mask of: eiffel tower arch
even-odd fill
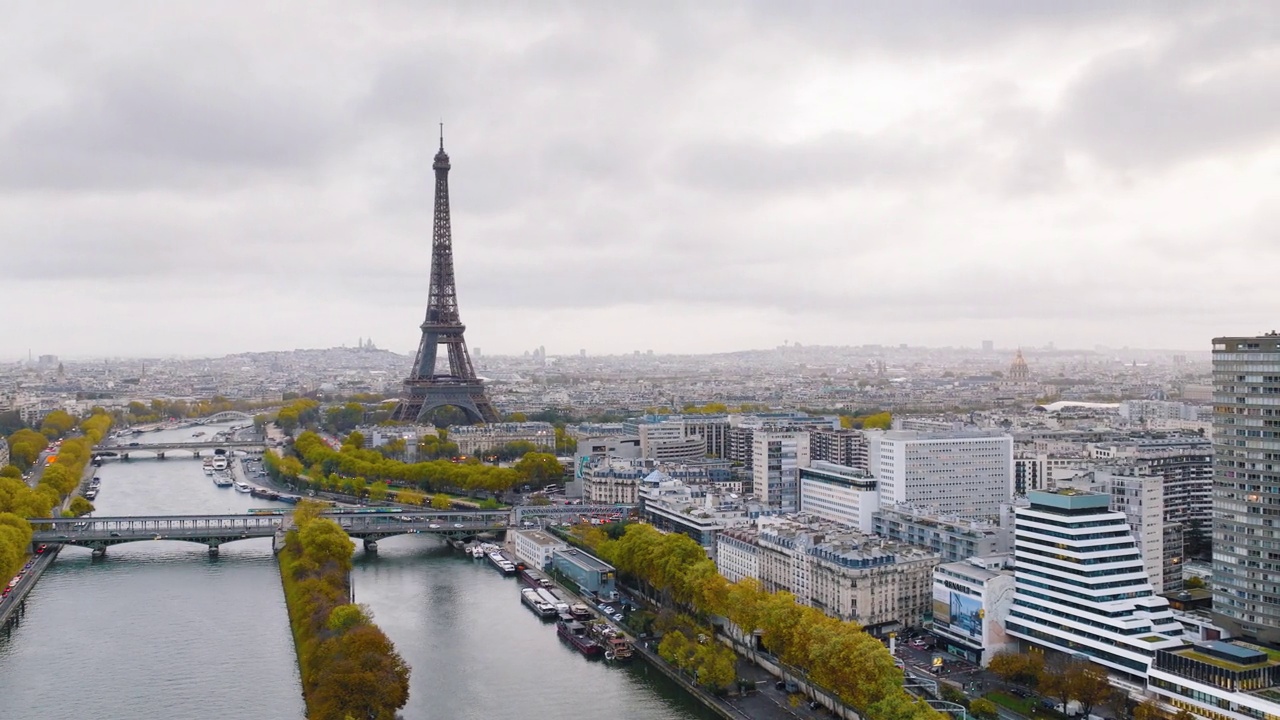
[[[500,421],[500,416],[488,398],[482,382],[475,373],[464,338],[465,326],[460,319],[454,276],[448,184],[449,156],[444,152],[442,132],[440,146],[433,163],[436,180],[430,282],[426,316],[420,327],[422,336],[413,367],[404,382],[403,395],[392,416],[396,421],[416,423],[439,407],[452,406],[462,411],[471,423],[491,423]],[[436,368],[441,346],[447,359],[447,367]]]

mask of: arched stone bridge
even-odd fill
[[[30,519],[34,529],[32,544],[63,544],[90,548],[97,555],[104,554],[107,547],[128,542],[167,540],[192,542],[208,545],[211,554],[216,554],[220,545],[249,538],[274,537],[285,530],[290,520],[288,509],[273,509],[271,513],[235,515],[100,517]],[[363,540],[366,550],[376,550],[376,540],[401,534],[430,534],[457,539],[473,537],[482,533],[499,533],[507,530],[511,517],[509,511],[472,511],[380,513],[334,511],[323,514],[342,526],[349,536]]]

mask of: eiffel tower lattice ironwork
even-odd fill
[[[477,377],[468,352],[464,337],[465,326],[460,322],[453,265],[448,179],[450,160],[444,150],[442,133],[439,150],[434,158],[435,194],[432,258],[428,304],[425,319],[421,326],[422,337],[413,368],[404,382],[403,395],[393,414],[393,419],[405,422],[417,422],[436,408],[451,406],[462,410],[470,422],[498,422],[501,418],[485,393],[482,381]],[[436,361],[440,346],[445,346],[448,362],[448,372],[436,373]]]

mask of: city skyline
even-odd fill
[[[39,311],[10,314],[0,356],[195,356],[340,345],[362,335],[398,352],[411,353],[427,294],[431,225],[431,159],[441,118],[453,161],[454,234],[459,294],[470,345],[491,354],[516,354],[541,345],[592,354],[723,352],[783,344],[975,346],[987,337],[1002,347],[1150,347],[1207,352],[1212,337],[1270,331],[1277,306],[1260,283],[1234,283],[1234,267],[1279,261],[1274,181],[1280,113],[1270,88],[1280,64],[1269,33],[1278,12],[1269,6],[1065,7],[1043,3],[954,6],[939,2],[908,9],[892,4],[781,13],[772,7],[600,10],[587,3],[527,10],[481,6],[348,8],[315,14],[299,3],[278,10],[120,5],[109,12],[18,7],[0,52],[0,218],[7,230],[6,289]]]

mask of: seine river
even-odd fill
[[[93,560],[87,550],[66,547],[29,597],[27,615],[8,639],[0,637],[0,716],[6,720],[46,719],[125,720],[162,717],[168,720],[291,719],[304,717],[297,670],[278,573],[267,538],[224,544],[218,558],[209,558],[205,546],[172,542],[142,542],[113,546],[103,559]],[[404,718],[501,720],[519,718],[677,720],[715,717],[641,661],[625,669],[587,661],[558,640],[553,625],[544,624],[519,602],[517,583],[427,537],[405,536],[381,541],[377,556],[357,550],[354,580],[357,602],[366,603],[412,667],[411,694]],[[108,463],[97,471],[102,480],[96,515],[231,513],[274,504],[213,485],[196,461],[171,459]],[[140,442],[169,442],[190,438],[192,430],[145,434]]]

